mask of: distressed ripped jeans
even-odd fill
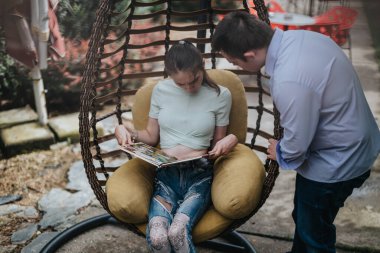
[[[191,233],[193,227],[209,206],[211,201],[211,187],[213,168],[213,164],[208,160],[203,158],[198,160],[173,165],[158,169],[156,176],[153,197],[150,202],[149,215],[149,223],[147,227],[147,239],[148,245],[153,252],[196,252],[192,239]]]

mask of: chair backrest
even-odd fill
[[[329,24],[338,24],[339,26],[338,30],[332,38],[340,47],[345,44],[349,38],[349,32],[355,21],[357,17],[358,13],[357,11],[351,8],[343,6],[335,6],[323,13],[315,17],[316,24],[326,25]]]
[[[337,23],[340,25],[339,29],[341,30],[345,30],[350,29],[353,25],[357,17],[358,13],[357,11],[351,8],[342,6],[336,6],[315,17],[316,24],[317,23]]]
[[[335,23],[318,23],[314,24],[301,26],[298,26],[297,29],[307,30],[317,32],[325,35],[335,40],[339,32],[339,24]]]
[[[247,130],[247,119],[248,113],[244,87],[238,76],[230,71],[213,69],[207,71],[209,75],[216,83],[229,89],[232,96],[232,103],[228,129],[228,133],[234,133],[238,138],[240,143],[245,143]],[[140,88],[135,97],[135,102],[132,109],[133,118],[136,129],[144,129],[147,123],[151,96],[155,84],[149,84]]]

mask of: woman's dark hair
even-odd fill
[[[250,50],[257,49],[261,49],[269,46],[271,40],[274,32],[268,24],[260,20],[255,16],[244,11],[235,11],[227,14],[221,22],[217,26],[213,35],[212,42],[212,47],[216,52],[223,51],[228,55],[245,61],[244,53]]]
[[[165,63],[165,71],[169,76],[176,73],[180,71],[191,71],[195,76],[198,71],[203,71],[203,83],[205,83],[212,88],[216,90],[219,95],[220,89],[218,85],[209,77],[204,67],[204,63],[203,58],[201,53],[192,43],[182,40],[180,42],[174,45],[170,48],[165,56],[164,65]]]

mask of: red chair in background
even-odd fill
[[[349,58],[352,59],[351,46],[350,30],[352,27],[357,17],[358,13],[357,11],[351,8],[342,6],[336,6],[319,15],[315,17],[316,24],[339,23],[339,29],[336,35],[333,39],[336,43],[344,49],[349,49]]]
[[[313,24],[309,25],[299,26],[295,29],[299,29],[306,30],[317,32],[325,35],[333,39],[337,36],[337,34],[339,31],[339,24],[337,23],[327,23],[323,24],[321,23],[319,24]]]
[[[270,1],[265,1],[266,5],[268,9],[268,12],[277,12],[284,13],[286,12],[284,8],[282,7],[280,3],[275,0],[268,0]]]

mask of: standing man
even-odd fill
[[[232,12],[219,23],[214,34],[212,44],[214,50],[220,53],[230,62],[252,72],[258,72],[265,65],[266,72],[270,77],[270,91],[274,102],[280,113],[280,121],[284,131],[283,138],[278,141],[269,139],[268,158],[276,160],[283,169],[293,170],[297,172],[293,216],[295,227],[292,253],[326,252],[335,252],[336,233],[333,222],[339,210],[355,188],[360,187],[370,174],[370,168],[380,152],[380,132],[366,100],[358,77],[350,61],[339,47],[329,38],[319,33],[298,30],[285,32],[279,29],[273,31],[268,24],[245,12]]]

